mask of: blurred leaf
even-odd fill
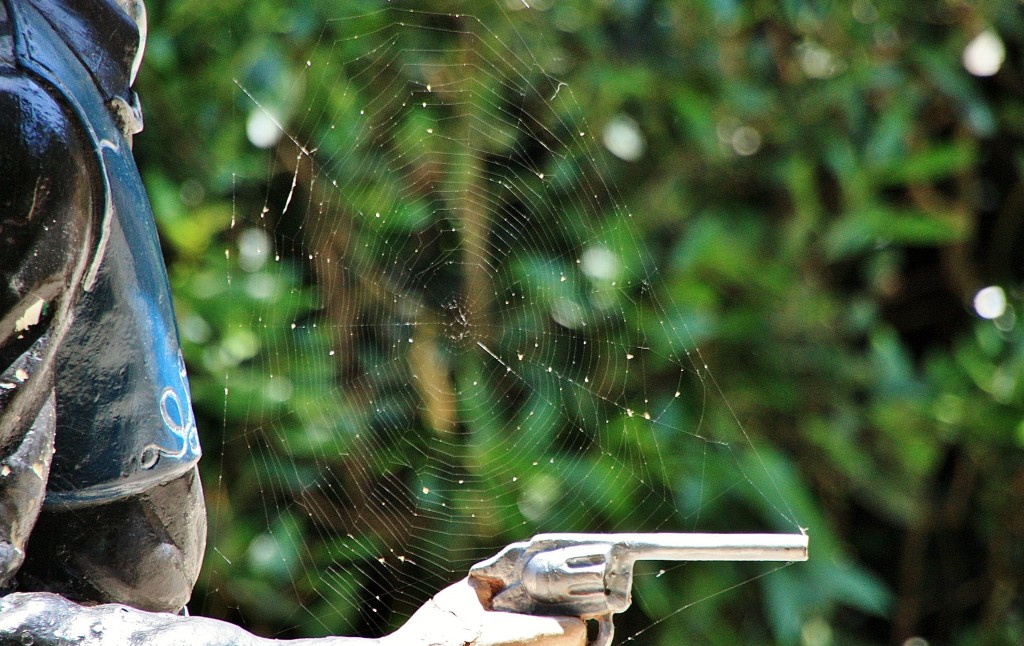
[[[967,234],[960,219],[955,216],[908,210],[899,210],[877,206],[850,213],[835,222],[827,233],[827,246],[830,258],[836,260],[891,244],[917,246],[945,245],[962,240]]]

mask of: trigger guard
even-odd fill
[[[589,642],[587,646],[611,646],[612,641],[614,634],[614,628],[613,619],[611,614],[595,616],[598,623],[598,633],[594,640]]]

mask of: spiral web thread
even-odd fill
[[[321,634],[383,633],[444,585],[505,544],[543,531],[794,531],[799,527],[742,425],[733,415],[688,331],[686,304],[674,304],[649,232],[618,196],[602,137],[587,121],[587,104],[534,58],[545,30],[531,28],[536,11],[484,6],[472,15],[391,8],[328,21],[300,69],[275,91],[252,70],[235,80],[250,112],[250,138],[270,147],[270,176],[243,181],[264,189],[263,207],[250,214],[238,206],[229,253],[228,281],[243,284],[259,303],[246,326],[259,331],[260,349],[251,360],[264,378],[256,387],[227,376],[225,408],[245,410],[245,424],[225,431],[223,456],[245,455],[239,468],[224,462],[213,504],[212,568],[238,580],[257,570],[280,582],[279,619]],[[222,505],[252,526],[243,564],[231,561],[217,541]],[[682,565],[639,571],[635,598],[643,606],[645,586],[666,585]],[[723,580],[715,595],[770,570],[767,566]],[[649,611],[625,638],[661,619]],[[675,613],[699,600],[679,596],[667,610]],[[736,504],[761,511],[722,518]]]

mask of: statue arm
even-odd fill
[[[336,637],[282,641],[257,637],[232,624],[207,618],[147,612],[116,604],[82,606],[52,593],[14,593],[0,599],[0,643],[32,643],[38,646],[273,646],[462,646],[583,646],[587,638],[584,623],[575,618],[529,616],[485,610],[490,594],[475,587],[466,579],[445,589],[428,602],[398,631],[380,639]]]

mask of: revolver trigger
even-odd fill
[[[589,642],[587,646],[611,646],[612,641],[614,634],[614,627],[612,613],[595,616],[595,618],[598,623],[598,634],[592,642]]]

